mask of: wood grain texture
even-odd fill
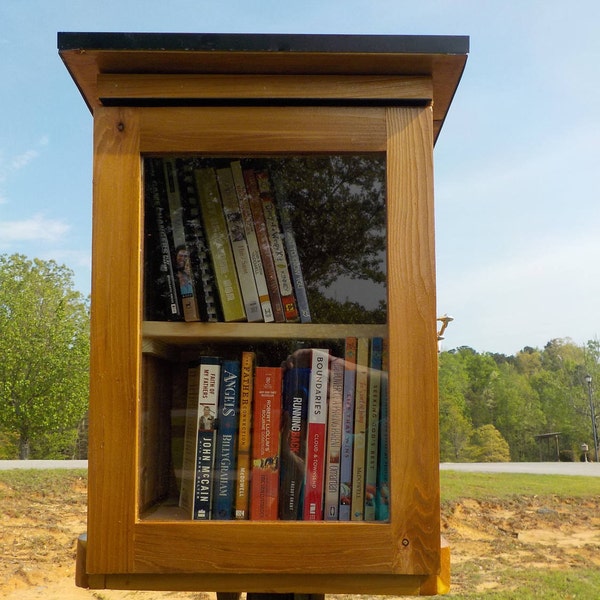
[[[118,109],[99,109],[96,114],[94,134],[93,241],[90,394],[88,537],[87,573],[103,573],[129,570],[132,566],[133,527],[136,505],[136,451],[137,411],[139,395],[140,327],[140,241],[141,237],[140,198],[141,182],[138,121],[134,111]]]
[[[433,94],[431,78],[423,76],[404,76],[314,75],[202,75],[113,74],[98,75],[98,95],[104,101],[122,99],[150,100],[163,99],[241,99],[262,99],[266,100],[281,99],[356,100],[404,100],[417,101],[432,100]]]
[[[437,359],[433,195],[433,148],[432,113],[430,108],[389,108],[388,113],[389,136],[388,141],[388,302],[390,370],[389,374],[391,450],[391,517],[398,548],[397,567],[404,573],[436,573],[440,564],[439,451],[438,444]]]
[[[142,121],[141,151],[148,153],[163,153],[167,152],[235,155],[268,153],[383,152],[386,148],[385,108],[319,107],[227,107],[167,108],[139,108]]]

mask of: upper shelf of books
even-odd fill
[[[434,132],[436,138],[441,128],[464,69],[469,48],[469,36],[258,34],[197,34],[60,32],[58,36],[59,53],[91,111],[102,105],[153,106],[164,104],[194,105],[199,103],[231,101],[231,97],[203,96],[206,86],[193,86],[196,76],[233,75],[239,80],[250,77],[277,75],[352,78],[369,77],[373,78],[430,77],[432,85]],[[355,88],[350,97],[346,95],[336,96],[336,90],[324,97],[327,102],[352,102],[390,104],[399,101],[393,92],[374,97],[364,88]],[[244,98],[245,91],[236,96],[237,101],[269,102],[274,98],[260,95],[260,86],[249,84],[250,95]],[[320,89],[315,97],[307,97],[305,92],[286,101],[323,101]],[[177,86],[163,86],[167,77],[178,77]]]
[[[386,245],[385,156],[381,154],[362,155],[333,155],[250,157],[150,156],[144,158],[145,244],[144,255],[145,321],[181,321],[210,323],[339,324],[382,325],[386,323]],[[311,335],[320,336],[318,328],[312,327]],[[243,335],[238,327],[235,335]]]

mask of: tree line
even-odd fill
[[[595,403],[594,383],[600,384],[600,341],[592,340],[581,346],[568,339],[552,339],[542,349],[526,347],[514,356],[488,352],[479,353],[467,346],[443,352],[439,354],[440,454],[442,462],[499,461],[575,460],[582,460],[582,444],[587,444],[589,449],[588,459],[595,459],[591,403]]]
[[[595,459],[590,401],[595,402],[594,383],[600,388],[600,341],[592,340],[581,346],[568,339],[553,339],[542,349],[526,347],[514,356],[488,352],[480,353],[467,346],[439,353],[440,457],[443,462],[556,460],[580,460],[584,442],[589,448],[589,459]],[[57,263],[15,255],[0,255],[0,459],[31,458],[86,458],[87,442],[86,422],[89,382],[89,299],[74,289],[73,272]],[[353,322],[357,308],[338,301],[331,309]]]

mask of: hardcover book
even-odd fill
[[[226,224],[214,169],[204,168],[195,170],[195,176],[203,220],[214,269],[224,320],[228,322],[246,320],[246,315],[237,276],[233,255]]]
[[[274,322],[274,317],[259,246],[253,218],[240,161],[233,161],[230,165],[239,202],[240,211],[242,218],[255,281],[261,307],[263,318],[265,322]]]
[[[240,404],[239,417],[238,440],[237,469],[235,511],[235,518],[242,520],[249,518],[250,480],[251,472],[251,440],[252,412],[252,399],[254,387],[254,372],[256,357],[254,352],[245,351],[242,354],[241,369]]]
[[[228,520],[234,517],[237,442],[238,432],[239,401],[240,385],[240,360],[223,360],[221,367],[221,375],[217,428],[214,492],[213,497],[212,518],[219,520]]]
[[[285,199],[284,188],[278,179],[274,180],[275,194],[275,201],[279,215],[293,283],[301,322],[304,323],[309,323],[312,321],[309,306],[306,287],[300,259],[292,224],[292,219],[288,205]]]
[[[280,430],[282,391],[282,367],[256,367],[255,374],[253,421],[251,487],[250,508],[250,520],[277,520],[278,516],[280,442]]]
[[[295,322],[299,320],[299,316],[286,254],[284,242],[274,202],[272,197],[268,173],[264,171],[256,171],[256,177],[262,203],[267,232],[283,305],[286,321]]]
[[[365,485],[365,501],[364,520],[375,520],[375,499],[377,483],[379,428],[382,364],[383,340],[379,336],[371,339],[369,380],[368,389],[368,404],[367,415]]]
[[[307,416],[310,380],[310,368],[295,366],[286,370],[284,375],[283,392],[281,447],[279,518],[283,520],[301,520],[303,516],[302,507],[306,461]]]
[[[364,520],[365,478],[365,463],[368,390],[369,342],[368,338],[358,338],[357,347],[357,353],[355,401],[354,437],[353,460],[351,515],[351,520]]]
[[[184,208],[185,230],[188,249],[190,253],[190,260],[196,286],[196,294],[200,312],[201,320],[208,322],[215,322],[223,320],[214,273],[202,221],[200,207],[194,174],[195,163],[193,159],[180,159],[176,160],[177,169],[181,199]]]
[[[325,483],[324,520],[338,520],[339,516],[340,486],[340,469],[342,434],[343,398],[344,372],[344,360],[336,357],[331,359],[330,368],[329,399]]]
[[[327,402],[329,371],[329,349],[312,349],[311,372],[309,396],[307,440],[306,445],[306,456],[305,493],[303,507],[303,520],[323,520],[324,482],[327,428]]]
[[[212,499],[213,495],[214,467],[216,448],[216,438],[215,421],[217,416],[221,368],[220,359],[216,357],[205,356],[200,359],[199,371],[198,410],[198,434],[196,473],[193,518],[199,520],[207,520],[211,518]]]
[[[257,322],[264,321],[258,295],[242,218],[236,190],[231,169],[227,166],[216,171],[225,216],[228,229],[238,278],[248,322]]]
[[[158,159],[145,159],[145,188],[147,212],[145,249],[146,271],[146,319],[182,320],[183,315],[179,300],[171,258],[172,254],[171,249],[172,244],[169,237],[170,227],[170,221],[168,211],[161,203],[160,166]]]
[[[286,320],[274,262],[271,250],[263,208],[254,171],[250,169],[244,169],[243,173],[248,199],[252,214],[268,291],[275,322],[284,322]]]
[[[182,205],[176,168],[175,159],[165,158],[162,162],[166,192],[170,214],[172,233],[174,246],[173,253],[173,261],[177,285],[183,309],[184,319],[188,321],[200,321],[200,315],[196,295],[195,284],[190,259],[190,254],[187,244],[184,226],[184,211]]]
[[[340,493],[339,520],[350,520],[350,513],[352,494],[352,476],[354,429],[354,412],[355,392],[357,337],[348,337],[345,341],[345,361],[342,418],[342,442],[340,472]]]

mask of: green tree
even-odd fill
[[[491,424],[486,424],[476,429],[471,437],[468,453],[470,461],[475,462],[510,462],[510,452],[508,443],[502,436],[500,432]]]
[[[29,459],[31,446],[48,447],[48,434],[64,437],[66,432],[75,429],[86,411],[88,399],[89,329],[89,313],[87,301],[73,288],[72,271],[52,261],[31,260],[22,255],[0,255],[0,428],[17,436],[20,459]]]

